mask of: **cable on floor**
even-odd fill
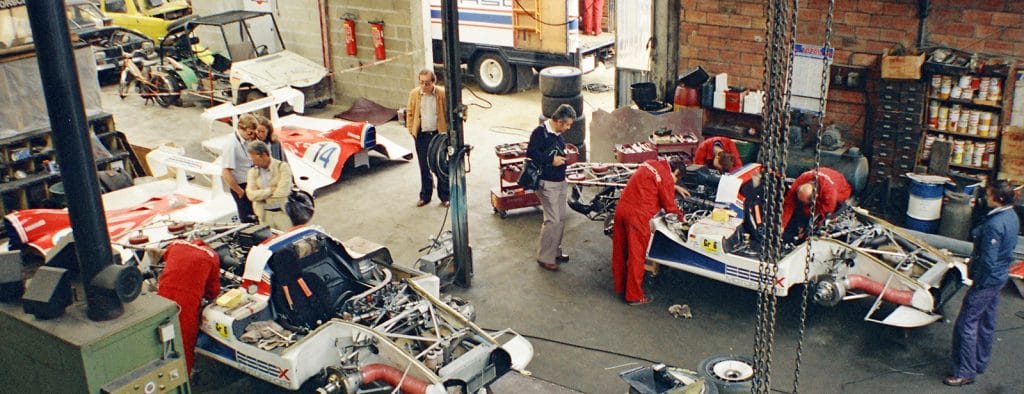
[[[467,86],[463,86],[464,89],[469,91],[470,94],[477,99],[487,104],[486,107],[482,105],[475,103],[471,103],[468,105],[476,106],[486,110],[493,108],[493,103],[477,95],[475,91]]]
[[[922,376],[925,374],[918,372],[913,372],[894,368],[887,366],[888,371],[879,373],[860,379],[845,382],[841,384],[840,391],[846,391],[846,386],[872,380],[887,375],[895,373],[918,376]],[[934,364],[941,361],[941,360],[924,362],[908,366],[907,369],[918,368]]]
[[[494,133],[501,134],[511,135],[521,137],[529,138],[531,131],[524,129],[515,127],[507,126],[491,126],[488,130]],[[512,131],[501,131],[501,129],[514,130]],[[523,133],[515,132],[517,131],[521,131]]]
[[[588,83],[584,85],[583,89],[587,91],[596,93],[607,92],[613,90],[613,86],[603,83],[596,82],[592,83]]]

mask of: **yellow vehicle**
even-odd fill
[[[115,25],[138,31],[156,41],[162,39],[167,33],[170,28],[187,20],[192,13],[189,3],[185,0],[99,0],[99,4],[103,12],[110,17]]]

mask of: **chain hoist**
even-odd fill
[[[829,75],[829,54],[832,50],[831,43],[833,15],[835,0],[829,0],[823,51],[822,56],[823,68],[822,66],[817,130],[815,140],[814,178],[809,222],[807,227],[809,234],[803,272],[806,285],[803,287],[800,314],[800,323],[796,351],[793,388],[794,393],[798,394],[802,360],[803,343],[806,329],[807,312],[811,290],[810,267],[813,260],[812,246],[813,236],[818,234],[819,217],[820,213],[817,209],[817,202],[820,189],[819,172],[821,162],[822,138],[824,134],[824,117],[826,112]]]
[[[770,0],[766,6],[766,44],[765,69],[762,146],[759,158],[762,165],[766,219],[764,229],[764,242],[760,257],[758,289],[758,305],[754,355],[755,372],[752,384],[754,393],[768,393],[771,386],[771,362],[776,326],[777,297],[775,293],[775,281],[778,271],[778,265],[783,249],[781,218],[785,188],[786,157],[789,143],[789,126],[790,122],[789,107],[793,74],[793,64],[798,8],[798,0]]]

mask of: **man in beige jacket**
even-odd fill
[[[445,92],[443,88],[435,86],[436,76],[431,70],[424,69],[418,74],[419,86],[410,91],[406,113],[406,126],[414,139],[420,172],[421,182],[421,188],[417,207],[422,207],[430,202],[434,187],[434,180],[427,164],[428,149],[431,139],[438,133],[447,133],[447,126]],[[437,193],[442,205],[446,207],[449,205],[449,184],[437,184]]]
[[[252,202],[254,212],[261,224],[265,224],[275,229],[284,231],[293,227],[291,220],[285,211],[285,206],[293,185],[291,169],[287,163],[271,158],[269,148],[264,142],[256,140],[248,143],[245,148],[254,166],[248,171],[245,193]]]

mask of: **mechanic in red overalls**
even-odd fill
[[[645,296],[642,286],[647,248],[651,234],[649,220],[661,210],[681,216],[683,214],[676,203],[675,196],[676,191],[688,196],[690,194],[683,188],[675,184],[677,178],[682,174],[685,163],[681,161],[673,161],[671,165],[667,161],[649,160],[641,164],[629,180],[623,191],[616,208],[614,219],[613,234],[612,270],[616,294],[624,295],[625,301],[631,305],[639,305],[649,303],[653,298]]]
[[[693,160],[693,164],[712,166],[719,170],[726,172],[731,172],[743,166],[737,147],[734,142],[730,139],[726,137],[710,137],[701,142],[695,150]],[[728,168],[721,168],[716,161],[720,152],[723,151],[732,155],[733,160],[732,165]]]
[[[192,242],[177,240],[170,243],[163,256],[165,266],[158,279],[158,294],[175,302],[180,306],[179,320],[185,356],[189,373],[191,373],[194,361],[194,350],[199,330],[201,302],[203,298],[213,300],[220,293],[219,270],[219,256],[199,239]]]
[[[786,193],[784,201],[782,216],[783,237],[785,241],[792,242],[799,241],[807,237],[807,231],[806,226],[810,217],[810,204],[814,191],[814,180],[815,171],[812,169],[800,175]],[[832,213],[852,195],[852,188],[841,173],[833,169],[819,166],[818,175],[819,194],[815,211],[819,219],[819,223],[824,220],[825,216]]]

